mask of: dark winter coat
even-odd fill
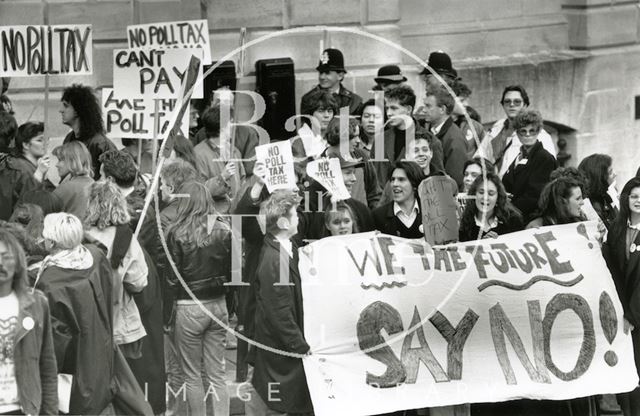
[[[298,269],[298,252],[296,244],[293,244],[293,257],[289,259],[289,281],[292,285],[276,285],[280,280],[280,244],[272,234],[266,234],[264,244],[260,255],[256,277],[256,315],[255,338],[257,342],[277,350],[300,354],[309,352],[309,346],[304,338],[303,317],[303,306],[300,275]],[[269,407],[277,412],[296,413],[307,413],[313,411],[303,366],[302,359],[290,357],[270,352],[262,348],[255,348],[255,368],[252,383],[257,392]],[[278,401],[269,401],[269,383],[275,383],[279,390]]]
[[[436,135],[442,143],[443,152],[444,168],[445,172],[455,180],[460,190],[463,186],[463,174],[464,164],[468,159],[469,150],[467,145],[467,141],[459,127],[454,123],[451,117],[449,117]]]
[[[6,153],[0,153],[0,220],[8,220],[10,217],[16,204],[21,196],[25,193],[31,190],[36,189],[40,186],[33,176],[28,174],[24,169],[21,169],[21,162],[12,156]]]
[[[543,188],[549,181],[550,174],[557,166],[556,159],[547,151],[543,148],[542,143],[538,141],[530,150],[528,155],[527,162],[518,164],[516,159],[508,169],[503,178],[503,183],[507,191],[513,195],[511,202],[519,209],[525,222],[529,221],[533,212],[537,209],[538,201]]]
[[[100,249],[92,245],[86,245],[93,258],[93,264],[90,269],[80,270],[63,269],[56,266],[47,267],[43,272],[38,282],[38,288],[47,294],[51,311],[53,335],[59,373],[73,374],[69,414],[99,414],[113,400],[112,383],[114,372],[114,358],[115,350],[112,333],[112,269],[109,261]]]

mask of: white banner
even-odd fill
[[[163,133],[169,127],[171,116],[176,104],[176,99],[156,99],[144,97],[140,98],[119,99],[114,97],[113,88],[102,88],[102,115],[107,137],[114,138],[159,139],[161,134],[154,138],[154,125],[157,117],[159,124],[159,133]],[[188,107],[181,121],[181,130],[183,135],[188,138],[189,134],[189,109]],[[158,101],[158,112],[155,111],[155,101]]]
[[[302,280],[305,336],[313,354],[303,360],[316,416],[369,415],[407,409],[527,398],[556,400],[632,390],[638,383],[630,335],[623,332],[623,312],[612,280],[595,240],[596,222],[589,222],[528,230],[493,239],[431,248],[421,240],[407,240],[374,232],[322,239],[300,250],[299,268]]]
[[[201,58],[202,49],[193,48],[189,49],[143,50],[114,49],[113,54],[114,60],[113,73],[114,93],[117,98],[138,98],[142,97],[159,98],[176,98],[179,92],[183,76],[185,75],[192,55]],[[191,98],[203,98],[203,75],[201,65],[198,76],[198,83]]]
[[[127,37],[129,49],[158,49],[181,48],[201,48],[203,53],[202,62],[205,66],[211,64],[211,52],[209,36],[208,24],[207,20],[193,20],[187,21],[162,22],[127,26]]]
[[[0,26],[0,76],[19,77],[42,75],[87,75],[93,73],[92,58],[92,25],[61,25],[45,26],[25,25],[23,26]]]

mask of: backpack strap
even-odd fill
[[[116,231],[112,246],[111,260],[110,261],[112,269],[117,269],[121,265],[124,258],[131,244],[133,233],[128,224],[124,224],[116,226]]]

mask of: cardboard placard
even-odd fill
[[[299,265],[302,287],[305,338],[312,351],[303,361],[315,416],[349,415],[354,416],[396,412],[400,410],[483,402],[497,402],[522,398],[559,400],[631,391],[638,383],[631,334],[624,330],[624,314],[615,286],[596,240],[596,222],[569,224],[502,235],[495,239],[433,247],[419,240],[410,240],[374,232],[325,238],[300,249]]]
[[[324,158],[315,160],[309,162],[307,166],[307,174],[318,182],[332,195],[332,199],[336,201],[349,199],[351,196],[345,186],[340,166],[340,162],[338,158]]]
[[[186,72],[192,55],[200,58],[203,49],[194,48],[184,49],[142,50],[114,49],[113,54],[114,62],[113,71],[114,95],[118,98],[137,98],[142,97],[175,99],[179,93],[182,79]],[[190,98],[203,98],[203,78],[202,65],[197,76],[199,84],[195,88],[193,94]]]
[[[268,175],[263,179],[269,192],[272,192],[279,189],[296,189],[296,181],[291,143],[289,140],[263,145],[256,147],[256,162],[264,163]]]
[[[109,138],[159,139],[161,137],[154,137],[154,126],[157,116],[160,128],[159,133],[163,133],[169,126],[171,118],[171,112],[175,109],[176,99],[155,99],[147,97],[116,99],[112,88],[102,88],[102,115],[106,133]],[[188,108],[181,121],[181,132],[186,138],[189,134],[189,112]],[[158,113],[155,112],[155,100],[158,100]]]
[[[54,25],[50,26],[38,25],[22,25],[20,26],[0,26],[0,76],[15,77],[23,77],[45,75],[89,75],[93,73],[92,56],[93,58],[92,25]]]
[[[421,206],[422,220],[425,238],[428,243],[432,245],[442,244],[458,240],[459,227],[457,217],[457,204],[454,197],[455,189],[452,181],[447,176],[433,176],[426,179],[420,184],[418,189]]]
[[[185,21],[161,22],[127,26],[127,33],[128,47],[133,50],[148,49],[191,48],[199,48],[203,50],[202,62],[205,66],[211,64],[211,52],[209,36],[208,24],[207,20],[191,20]]]

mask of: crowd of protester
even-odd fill
[[[302,298],[297,261],[299,247],[317,239],[376,230],[402,238],[424,238],[419,188],[422,182],[434,177],[444,178],[458,204],[459,242],[491,238],[529,228],[584,221],[591,210],[599,219],[604,242],[602,248],[625,312],[625,326],[640,325],[640,177],[632,178],[618,193],[614,161],[609,155],[593,154],[580,161],[577,168],[559,167],[553,140],[544,128],[543,115],[530,107],[530,97],[522,85],[506,85],[499,100],[506,116],[485,129],[477,112],[468,105],[472,89],[462,82],[445,52],[433,52],[428,59],[432,71],[423,71],[425,91],[414,91],[396,65],[380,68],[373,88],[384,92],[384,101],[365,100],[342,85],[346,71],[341,51],[327,48],[318,66],[319,84],[303,96],[300,107],[305,121],[291,140],[298,189],[267,192],[265,166],[255,161],[258,134],[248,126],[221,125],[220,108],[233,92],[216,93],[211,103],[193,102],[190,131],[172,138],[166,159],[153,154],[148,143],[123,137],[120,151],[105,135],[99,102],[92,88],[75,84],[63,90],[60,107],[61,121],[71,129],[61,146],[49,150],[43,122],[17,123],[8,96],[11,90],[4,87],[0,121],[0,340],[4,345],[0,375],[0,414],[107,414],[228,415],[230,411],[225,369],[225,349],[236,347],[229,331],[231,320],[240,334],[270,349],[251,347],[241,360],[249,364],[247,415],[311,415],[313,411],[300,356],[312,353],[304,337]],[[602,403],[597,397],[561,402],[514,401],[500,404],[471,405],[471,414],[596,415]],[[330,192],[306,174],[306,164],[316,158],[337,158],[349,198],[336,202]],[[617,396],[624,415],[640,415],[640,390]],[[280,285],[282,252],[288,254],[288,276],[293,285]],[[155,158],[162,159],[158,189],[150,190]],[[633,330],[636,363],[640,363],[640,336]],[[233,214],[242,215],[240,234],[231,226]],[[226,286],[238,272],[246,286]],[[270,400],[272,383],[278,384],[279,400]],[[145,210],[145,201],[151,192],[158,198]],[[349,120],[340,120],[340,108],[348,107]],[[241,259],[233,259],[241,242]],[[58,183],[48,173],[57,169]],[[274,349],[295,355],[279,355]]]

